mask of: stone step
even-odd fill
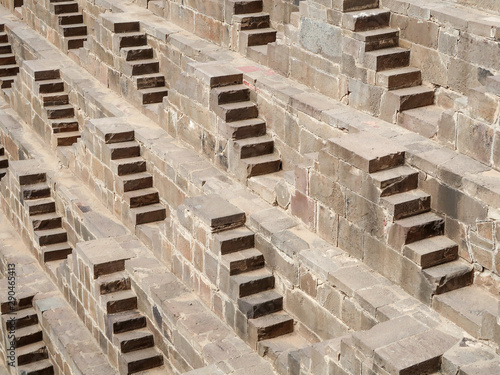
[[[146,206],[133,208],[129,211],[131,211],[132,218],[132,222],[134,226],[163,220],[166,218],[166,210],[164,206],[160,204],[153,204]]]
[[[359,32],[354,33],[354,38],[364,43],[364,48],[365,52],[378,50],[386,48],[393,48],[399,46],[399,30],[388,27],[383,28],[370,30]]]
[[[60,119],[51,121],[52,132],[55,134],[62,133],[78,132],[79,130],[79,126],[78,122],[73,118],[69,118],[71,119]]]
[[[1,77],[0,78],[0,87],[3,89],[7,89],[11,88],[14,81],[17,76],[16,74],[15,76]]]
[[[16,350],[17,364],[19,366],[27,365],[28,364],[46,359],[48,359],[48,351],[43,341],[42,341],[21,347]]]
[[[4,65],[0,66],[0,77],[7,77],[14,76],[19,73],[19,66],[15,64],[11,64],[9,65]]]
[[[0,65],[14,65],[16,64],[15,55],[11,53],[7,53],[5,54],[1,54],[0,57]]]
[[[269,45],[267,44],[263,44],[265,45],[260,45],[248,47],[247,52],[247,54],[248,58],[262,65],[268,65],[269,61],[268,59]]]
[[[8,168],[8,160],[6,156],[0,156],[0,169],[4,169]]]
[[[238,299],[238,307],[241,312],[250,319],[254,319],[283,310],[283,297],[279,294],[273,290],[269,290],[262,292],[258,293],[245,297]]]
[[[410,61],[410,51],[399,47],[395,47],[391,48],[388,48],[366,52],[364,54],[363,61],[363,65],[367,68],[378,72],[386,70],[400,68],[408,66]]]
[[[0,54],[11,54],[12,52],[12,48],[10,44],[11,43],[0,43]]]
[[[59,25],[83,24],[84,20],[83,19],[83,15],[84,14],[75,12],[76,13],[68,13],[59,15],[58,20]]]
[[[66,230],[62,228],[54,228],[56,229],[39,230],[35,231],[34,234],[36,242],[41,246],[45,246],[55,244],[62,243],[66,243],[68,239]]]
[[[446,236],[436,236],[430,238],[414,242],[405,246],[403,249],[403,255],[424,269],[426,268],[456,260],[458,256],[458,245]]]
[[[420,85],[422,86],[411,87],[395,90],[389,91],[386,95],[392,96],[391,101],[396,103],[395,109],[398,111],[403,111],[411,109],[420,107],[427,106],[434,104],[434,96],[435,90],[432,88]]]
[[[376,79],[377,85],[385,88],[389,90],[394,90],[411,87],[418,86],[422,84],[422,79],[421,70],[417,68],[411,67],[405,67],[401,68],[393,69],[383,71],[376,74]]]
[[[97,136],[101,139],[107,144],[113,144],[118,143],[135,141],[135,133],[133,129],[127,126],[116,125],[112,125],[107,127],[103,127],[98,129]]]
[[[153,348],[148,348],[140,350],[126,353],[119,357],[119,371],[121,375],[134,373],[136,372],[143,371],[157,367],[162,366],[164,360],[163,355],[159,353],[157,349]]]
[[[292,318],[284,311],[272,313],[255,319],[248,319],[248,338],[251,346],[256,348],[258,342],[260,341],[277,337],[293,332],[294,322]]]
[[[18,312],[27,309],[32,309],[33,305],[33,300],[35,292],[30,291],[24,292],[17,290],[16,293],[16,300],[17,304],[13,305],[9,302],[7,293],[0,301],[0,305],[1,313],[4,314],[8,312],[12,312],[14,311]],[[7,316],[4,317],[7,318]]]
[[[136,21],[130,21],[126,20],[114,19],[109,20],[103,17],[103,24],[106,28],[114,33],[138,33],[140,30],[140,22]]]
[[[138,92],[141,100],[141,104],[144,105],[154,103],[162,103],[164,97],[169,95],[168,94],[168,89],[165,87],[151,87],[153,88],[139,89]]]
[[[277,31],[271,28],[261,28],[263,29],[244,30],[240,31],[240,45],[247,47],[265,45],[269,43],[275,42],[276,40]]]
[[[441,119],[445,110],[437,105],[431,105],[423,107],[407,110],[398,114],[397,124],[407,129],[417,133],[425,137],[430,138],[434,137],[437,133],[439,129]]]
[[[274,141],[270,135],[266,135],[259,137],[247,138],[240,140],[236,140],[234,143],[235,152],[239,154],[239,158],[244,159],[263,155],[272,154],[274,151]]]
[[[254,176],[277,172],[281,169],[282,162],[280,156],[276,153],[271,154],[259,156],[243,159],[242,160],[246,173],[247,178]]]
[[[117,192],[122,194],[126,192],[142,189],[149,188],[153,187],[153,178],[151,174],[147,173],[138,173],[136,174],[127,175],[123,176],[119,176],[118,179],[119,183],[117,185],[118,190]]]
[[[86,40],[87,40],[87,36],[66,36],[68,37],[64,37],[64,40],[65,46],[68,50],[81,48],[83,47]]]
[[[110,165],[112,172],[120,176],[121,176],[146,172],[147,168],[145,159],[141,157],[135,157],[131,158],[127,158],[114,160],[111,161]]]
[[[231,298],[236,301],[239,298],[244,297],[271,289],[273,289],[275,281],[273,274],[268,270],[264,268],[259,269],[230,277],[229,293]]]
[[[394,220],[397,220],[429,211],[431,202],[431,196],[420,190],[417,189],[406,192],[400,193],[385,197],[381,199],[381,205],[387,210]]]
[[[147,37],[145,33],[139,32],[128,32],[124,33],[121,33],[116,36],[118,39],[119,46],[120,48],[133,47],[146,46],[147,44]]]
[[[144,89],[156,87],[165,87],[165,76],[164,76],[160,74],[144,74],[144,75],[133,77],[137,89]]]
[[[463,260],[457,260],[427,268],[422,271],[424,275],[433,287],[434,294],[441,294],[467,286],[472,284],[474,276],[474,270],[471,264]]]
[[[0,169],[0,179],[4,177],[6,175],[7,171],[7,169]]]
[[[19,367],[18,370],[20,374],[27,375],[54,375],[54,369],[52,364],[49,359],[43,359],[45,360],[38,361],[25,365]]]
[[[244,120],[258,117],[258,111],[257,107],[253,102],[249,101],[244,101],[246,102],[231,103],[215,106],[214,110],[218,116],[222,118],[224,121],[229,122]]]
[[[389,230],[389,244],[395,249],[399,250],[405,245],[431,237],[442,235],[444,231],[444,219],[432,212],[428,212],[400,220],[396,220]]]
[[[72,254],[72,248],[68,242],[57,243],[48,245],[41,248],[42,257],[44,262],[47,262],[66,259],[68,255]]]
[[[264,267],[265,261],[262,253],[258,250],[254,248],[242,250],[230,253],[222,256],[221,265],[222,266],[229,270],[229,275],[237,275],[242,273],[259,269]]]
[[[51,106],[69,105],[69,98],[68,94],[64,92],[59,92],[61,93],[53,93],[41,94],[41,99],[44,107]]]
[[[339,6],[341,11],[346,12],[350,12],[364,10],[369,10],[380,7],[379,6],[379,0],[341,0]]]
[[[54,199],[50,198],[42,198],[40,199],[32,200],[28,200],[24,202],[27,210],[30,216],[51,213],[55,212],[55,203]]]
[[[131,141],[127,142],[123,142],[110,144],[106,145],[109,152],[109,160],[116,160],[130,158],[135,158],[140,157],[141,153],[140,144],[136,141]]]
[[[112,315],[106,317],[107,321],[106,329],[107,331],[107,338],[112,337],[112,334],[117,334],[143,328],[146,327],[147,322],[145,316],[136,311],[130,312],[125,312]]]
[[[51,79],[49,80],[45,80],[36,82],[36,86],[38,87],[37,94],[56,93],[62,92],[65,90],[64,86],[64,82],[60,79]]]
[[[46,107],[46,112],[48,119],[72,118],[74,118],[75,115],[73,106],[68,104],[69,105],[58,105],[54,106]]]
[[[418,185],[418,172],[412,168],[407,166],[399,166],[397,167],[377,172],[370,174],[370,180],[380,192],[380,196],[384,197],[417,189]]]
[[[8,43],[8,34],[6,32],[2,31],[1,33],[0,31],[0,43]]]
[[[154,59],[147,59],[141,60],[128,61],[122,65],[122,71],[125,75],[130,76],[136,76],[153,74],[159,72],[159,62]]]
[[[232,6],[235,15],[253,13],[257,13],[262,11],[263,5],[262,0],[228,0],[229,6]]]
[[[124,196],[125,200],[129,203],[130,207],[133,208],[145,206],[155,204],[160,202],[159,197],[159,192],[154,188],[145,189],[137,190],[125,193]]]
[[[233,17],[233,22],[241,24],[240,25],[241,30],[248,30],[255,29],[270,28],[270,17],[269,13],[261,12],[254,12],[256,13],[240,14],[235,14]]]
[[[231,122],[220,122],[218,126],[219,133],[223,136],[229,139],[236,139],[236,140],[262,136],[266,134],[266,125],[265,121],[259,118],[255,118],[251,119],[243,120]]]
[[[74,131],[72,132],[62,132],[53,134],[53,137],[55,141],[54,144],[58,146],[70,146],[77,142],[80,137],[81,139],[81,135],[79,131]]]
[[[41,183],[37,183],[23,186],[21,190],[22,190],[22,196],[24,200],[47,198],[51,196],[51,192],[50,188],[46,183],[42,182]]]
[[[5,322],[5,326],[9,331],[13,326],[15,321],[15,329],[18,329],[38,324],[38,317],[36,312],[31,306],[22,310],[17,311],[15,316],[11,316],[5,316],[6,321]],[[14,319],[10,320],[11,317]]]
[[[241,228],[232,229],[221,232],[216,234],[214,238],[214,253],[224,255],[243,250],[250,249],[254,247],[254,239],[255,235],[254,232],[245,227],[239,227]]]
[[[73,1],[65,1],[63,2],[51,3],[50,5],[50,9],[51,13],[59,15],[60,14],[77,13],[79,10],[78,3]]]
[[[146,46],[125,47],[120,50],[121,57],[128,61],[141,60],[150,59],[154,59],[154,52],[152,47]]]
[[[120,291],[113,293],[102,295],[101,299],[106,307],[106,312],[109,314],[113,314],[128,311],[135,310],[137,307],[137,296],[130,290],[126,290],[124,291]]]
[[[46,182],[46,174],[45,172],[41,172],[37,173],[37,172],[32,173],[28,172],[23,172],[23,174],[18,177],[20,186],[24,186],[20,189],[24,189],[27,185],[31,185],[35,184],[44,183]]]
[[[53,213],[33,215],[30,218],[33,230],[43,230],[59,228],[62,226],[62,217],[54,212]]]
[[[120,348],[121,353],[127,353],[143,349],[154,347],[154,338],[150,331],[144,330],[134,330],[130,331],[121,333],[113,335],[113,340],[114,344]]]
[[[82,24],[75,24],[61,25],[64,37],[79,36],[86,36],[87,34],[87,27],[85,24],[81,23]]]
[[[129,276],[123,271],[113,273],[99,276],[95,281],[97,287],[101,295],[118,292],[119,291],[130,290],[131,286],[131,282]]]
[[[385,27],[389,25],[390,17],[390,11],[385,9],[377,8],[373,9],[349,12],[342,15],[342,27],[349,30],[354,31],[364,31]]]
[[[15,334],[15,339],[16,347],[18,348],[38,342],[43,340],[43,335],[40,327],[37,323],[36,325],[34,325],[16,329]]]
[[[235,85],[225,86],[219,87],[212,89],[213,106],[231,103],[242,102],[246,102],[250,101],[250,91],[248,87],[244,84]]]

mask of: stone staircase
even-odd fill
[[[42,330],[38,322],[38,316],[32,305],[33,295],[20,302],[18,308],[13,311],[8,303],[2,303],[2,325],[6,333],[15,332],[15,359],[16,373],[26,375],[54,375],[54,368],[49,358],[48,350],[44,343]],[[11,346],[9,341],[5,343],[7,348]],[[4,336],[7,340],[8,333]],[[15,313],[15,315],[8,314]]]
[[[0,89],[8,89],[11,87],[14,80],[16,76],[19,72],[19,67],[16,62],[15,56],[12,50],[12,47],[8,39],[8,35],[5,30],[4,24],[0,24]]]
[[[1,144],[0,147],[0,180],[6,175],[6,171],[8,167],[9,163],[6,155],[5,154],[5,150],[3,146]]]
[[[54,0],[50,0],[50,12],[56,15],[57,17],[59,29],[62,36],[64,49],[66,51],[83,47],[84,43],[87,39],[87,27],[84,23],[83,16],[79,9],[78,1]]]
[[[274,141],[266,132],[266,122],[259,118],[258,106],[250,100],[250,89],[244,85],[242,79],[237,83],[224,86],[211,86],[211,109],[223,120],[219,127],[219,133],[231,141],[231,147],[228,152],[229,158],[229,168],[233,170],[238,177],[244,180],[250,177],[276,172],[281,169],[281,158],[274,149]]]
[[[75,115],[75,111],[73,106],[69,101],[69,96],[65,89],[65,85],[60,76],[59,70],[54,70],[45,72],[39,76],[35,76],[35,94],[38,94],[43,106],[45,110],[46,124],[50,124],[50,129],[46,132],[40,132],[43,134],[50,134],[51,147],[70,146],[80,138],[79,125]]]

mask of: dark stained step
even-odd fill
[[[69,97],[67,93],[63,92],[59,93],[52,93],[42,94],[41,97],[44,107],[51,106],[69,105]]]
[[[11,43],[0,43],[0,54],[11,54],[12,52],[12,48],[10,44]]]
[[[136,87],[140,90],[145,89],[157,87],[165,87],[165,78],[163,75],[155,73],[151,73],[153,74],[144,74],[133,78],[135,82]]]
[[[257,12],[255,13],[241,14],[237,14],[233,16],[233,22],[241,24],[240,29],[243,30],[250,30],[255,29],[270,28],[270,17],[269,13],[261,12]]]
[[[255,236],[254,232],[250,230],[245,227],[239,227],[239,228],[227,230],[216,234],[214,240],[214,253],[223,255],[242,250],[253,248],[255,242],[254,240]]]
[[[53,213],[41,214],[31,216],[30,218],[32,225],[33,230],[37,231],[38,230],[43,230],[59,228],[62,226],[62,217],[54,212]]]
[[[40,326],[38,325],[34,325],[16,329],[15,339],[16,347],[19,348],[23,346],[29,345],[43,340],[43,335]]]
[[[134,225],[139,225],[164,220],[166,217],[166,210],[164,206],[160,204],[154,204],[150,205],[141,207],[131,208],[131,212]]]
[[[58,14],[75,13],[79,11],[78,3],[73,1],[64,1],[66,2],[61,2],[51,3],[50,6],[51,13]]]
[[[364,43],[364,50],[365,52],[383,49],[386,48],[393,48],[399,46],[399,30],[390,28],[389,26],[384,28],[371,30],[360,32],[354,33],[354,38]]]
[[[58,18],[58,21],[59,25],[68,25],[79,24],[83,24],[84,20],[83,19],[83,14],[79,13],[68,13],[64,14],[60,14]]]
[[[342,26],[346,29],[353,31],[363,31],[381,28],[389,25],[390,17],[390,11],[385,9],[376,8],[367,10],[355,11],[342,14]]]
[[[126,332],[113,335],[113,341],[120,349],[122,353],[127,353],[143,349],[154,347],[154,338],[150,331],[144,330],[134,330]]]
[[[46,359],[48,359],[48,351],[43,341],[40,341],[35,343],[21,347],[16,349],[17,365],[21,366]]]
[[[292,318],[287,313],[280,311],[257,318],[248,320],[248,331],[249,341],[252,346],[255,347],[258,341],[278,337],[293,332],[294,323]]]
[[[51,213],[55,212],[55,201],[51,198],[40,198],[42,199],[30,200],[25,201],[25,205],[28,212],[30,216]]]
[[[75,115],[73,106],[68,104],[69,105],[59,105],[47,107],[46,108],[47,117],[50,119],[70,118],[74,118],[74,114]]]
[[[472,284],[474,276],[474,270],[471,264],[461,259],[434,266],[423,270],[424,275],[433,287],[434,294],[441,294],[467,286]]]
[[[19,73],[19,66],[15,64],[11,64],[9,65],[4,65],[0,66],[0,77],[7,77],[14,76]]]
[[[40,246],[44,246],[62,243],[66,243],[68,239],[66,230],[62,228],[55,228],[57,229],[38,230],[34,232],[35,239]]]
[[[259,118],[253,118],[249,119],[231,122],[219,122],[218,129],[221,135],[229,139],[236,139],[236,140],[262,136],[266,134],[266,122]]]
[[[129,374],[147,370],[163,365],[163,355],[158,352],[155,348],[148,348],[123,354],[119,359],[119,369],[121,374]]]
[[[262,10],[263,5],[262,0],[229,0],[228,5],[228,6],[232,6],[234,11],[234,14],[241,14],[254,13],[261,12]]]
[[[380,72],[377,73],[376,77],[377,85],[385,88],[389,90],[394,90],[411,87],[418,86],[422,84],[422,79],[421,70],[417,68],[411,67],[404,67],[402,68],[392,69]]]
[[[66,36],[68,37],[64,37],[64,40],[66,47],[68,50],[81,48],[83,47],[86,40],[87,40],[87,36]]]
[[[71,132],[67,131],[69,132],[62,132],[56,133],[54,134],[55,142],[57,146],[70,146],[78,141],[78,140],[81,136],[81,135],[79,131],[75,131]]]
[[[118,291],[129,290],[131,287],[131,283],[130,279],[126,273],[122,271],[100,276],[95,280],[95,282],[99,289],[101,295],[118,292]]]
[[[264,268],[255,270],[230,277],[230,284],[229,289],[230,297],[235,301],[239,298],[247,296],[274,288],[275,279],[271,272]]]
[[[258,318],[275,312],[281,311],[283,307],[283,297],[277,293],[273,290],[269,290],[238,299],[238,307],[241,312],[250,319]]]
[[[126,33],[122,33],[117,36],[119,40],[119,48],[134,47],[143,46],[147,45],[147,37],[145,33],[137,32],[130,32]]]
[[[389,236],[388,243],[396,250],[402,249],[403,245],[408,244],[425,239],[430,237],[442,235],[444,231],[444,219],[432,212],[421,214],[396,221],[391,227],[389,231]]]
[[[221,105],[223,104],[241,102],[250,101],[250,91],[248,87],[243,84],[238,85],[234,85],[218,87],[213,89],[211,93],[213,97],[213,104]]]
[[[14,65],[16,64],[15,55],[11,53],[7,53],[5,54],[0,54],[0,65]]]
[[[51,93],[56,93],[63,92],[64,90],[64,82],[60,79],[53,79],[51,80],[46,80],[40,81],[36,83],[38,86],[38,93],[42,94]]]
[[[146,45],[142,46],[126,47],[121,48],[120,53],[123,58],[127,61],[141,60],[152,59],[154,58],[154,53],[153,48]]]
[[[73,118],[69,118],[71,119],[59,119],[51,121],[51,125],[53,133],[55,134],[59,133],[78,132],[79,130],[79,125],[77,121]]]
[[[50,261],[66,259],[68,255],[72,253],[72,247],[66,242],[57,243],[48,245],[41,248],[44,263],[45,262],[50,262]]]
[[[63,31],[63,36],[65,37],[80,36],[86,36],[87,34],[87,27],[86,25],[82,23],[83,24],[74,24],[62,25],[61,27]]]
[[[254,248],[251,248],[227,254],[222,257],[222,261],[221,266],[222,266],[229,270],[229,275],[235,275],[254,270],[259,269],[264,267],[265,263],[263,255],[260,251]]]
[[[246,174],[248,178],[253,176],[257,176],[270,173],[278,172],[281,168],[282,163],[280,157],[276,153],[272,153],[274,154],[265,155],[242,159],[242,161],[246,169]]]
[[[381,204],[395,220],[401,219],[426,212],[430,210],[431,196],[418,189],[416,189],[411,191],[400,193],[385,197],[381,199]]]
[[[418,186],[418,172],[413,168],[406,166],[401,166],[392,168],[373,173],[370,174],[370,180],[380,192],[380,196],[383,197],[405,192],[416,189]]]
[[[389,48],[367,52],[365,52],[363,60],[365,67],[369,69],[373,70],[377,72],[392,69],[406,67],[409,65],[410,59],[410,51],[399,47],[395,47],[393,48]]]
[[[446,236],[436,236],[430,238],[414,242],[405,246],[403,249],[403,255],[424,269],[426,268],[456,260],[458,257],[458,245]]]
[[[258,111],[257,107],[254,103],[250,101],[245,101],[247,102],[229,103],[217,106],[214,109],[218,116],[221,117],[224,121],[229,122],[244,120],[258,117]]]
[[[39,183],[28,185],[26,185],[22,187],[22,198],[25,200],[47,198],[51,196],[51,192],[50,188],[46,183],[42,182],[43,183]]]
[[[133,310],[137,308],[137,297],[130,289],[125,291],[121,291],[109,294],[102,295],[101,297],[104,301],[106,306],[106,310],[108,314],[113,314]]]
[[[130,141],[126,142],[122,142],[110,144],[106,145],[109,151],[109,156],[110,160],[116,160],[128,158],[135,158],[141,156],[141,151],[139,143],[135,141]]]
[[[271,28],[261,28],[263,29],[244,30],[240,32],[241,43],[243,43],[249,47],[254,46],[266,45],[276,41],[276,37],[277,31]]]
[[[6,89],[11,88],[17,75],[13,76],[0,77],[0,86],[2,89]]]
[[[28,375],[54,375],[54,369],[52,363],[47,359],[43,359],[45,360],[38,361],[25,365],[18,367],[19,374]]]
[[[234,143],[235,149],[239,155],[241,159],[244,159],[264,155],[272,154],[274,151],[274,142],[271,136],[266,135],[260,137],[248,138],[240,140],[236,140]]]
[[[122,190],[118,192],[120,193],[142,189],[149,188],[153,187],[153,178],[151,174],[147,173],[139,173],[135,174],[120,176],[118,179],[120,182],[117,187]]]
[[[134,157],[132,158],[128,158],[112,160],[110,166],[112,171],[119,176],[121,176],[146,172],[146,162],[144,158],[138,157]]]
[[[38,317],[36,311],[32,307],[28,307],[28,308],[17,311],[15,316],[6,316],[5,318],[8,319],[5,323],[6,329],[10,329],[15,321],[15,328],[18,329],[38,324]],[[11,317],[14,319],[10,320]]]
[[[169,95],[168,94],[168,89],[164,87],[151,87],[153,88],[139,89],[138,92],[140,96],[141,100],[141,104],[144,105],[156,103],[160,103],[162,102],[164,97]]]
[[[140,329],[146,327],[146,320],[145,316],[136,311],[128,311],[125,312],[107,316],[106,319],[106,324],[107,336],[109,339],[112,335],[110,334],[116,334],[133,330]]]
[[[149,188],[147,189],[137,190],[125,193],[124,196],[125,200],[129,203],[130,207],[133,208],[145,206],[155,204],[160,202],[158,190],[154,188]]]

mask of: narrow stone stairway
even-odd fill
[[[219,132],[231,141],[231,147],[229,151],[229,168],[235,170],[238,176],[244,179],[255,176],[276,172],[281,169],[281,159],[274,149],[274,141],[266,132],[266,122],[259,118],[258,106],[250,100],[250,90],[241,82],[233,85],[214,87],[211,94],[211,107],[223,121],[219,128]]]
[[[60,76],[59,70],[49,71],[39,77],[35,77],[37,93],[41,99],[50,128],[43,134],[51,134],[51,143],[53,147],[66,146],[70,146],[80,138],[79,125],[75,115],[74,107],[69,102],[69,96],[65,89],[65,85]]]
[[[9,163],[6,154],[5,156],[5,151],[4,147],[0,144],[0,181],[6,174]]]
[[[65,51],[73,49],[77,49],[83,47],[84,43],[87,39],[87,27],[84,23],[83,16],[79,9],[78,1],[50,0],[50,12],[57,15],[59,28],[63,37],[63,46]]]
[[[19,181],[21,186],[22,201],[29,216],[40,258],[45,262],[64,259],[72,252],[72,247],[69,245],[67,232],[62,226],[62,217],[56,211],[56,206],[55,201],[51,196],[51,190],[46,181],[46,177],[45,173],[29,175],[24,177]],[[29,182],[23,184],[23,180]]]
[[[12,47],[8,39],[8,35],[5,30],[4,24],[0,24],[0,89],[8,89],[11,87],[14,80],[16,76],[19,72],[19,67],[16,62],[15,56],[12,50]]]

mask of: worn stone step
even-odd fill
[[[424,275],[433,287],[434,294],[441,294],[467,286],[472,284],[474,275],[474,270],[471,264],[463,260],[457,260],[427,268],[422,271]]]
[[[3,89],[7,89],[11,88],[14,81],[17,76],[18,75],[13,75],[15,76],[0,77],[0,87]]]
[[[259,118],[253,118],[249,119],[231,122],[220,122],[218,126],[219,133],[223,136],[229,139],[236,139],[236,140],[254,137],[262,136],[266,134],[266,125],[265,121]]]
[[[144,74],[144,75],[133,77],[135,84],[135,86],[139,89],[144,89],[156,87],[165,87],[165,76],[164,76],[160,74]]]
[[[128,158],[113,160],[111,161],[110,165],[112,172],[120,176],[139,173],[146,172],[147,168],[146,167],[146,161],[141,157],[134,157],[132,158]]]
[[[373,70],[377,72],[392,69],[404,67],[408,67],[410,60],[410,51],[399,47],[394,47],[392,48],[388,48],[366,52],[364,54],[363,59],[363,63],[366,68]]]
[[[269,13],[261,12],[254,12],[256,13],[242,14],[235,14],[233,17],[233,22],[241,24],[240,25],[241,30],[259,29],[266,28],[270,28],[270,17]]]
[[[137,296],[133,292],[129,290],[125,290],[103,295],[102,294],[101,299],[106,306],[106,310],[108,314],[113,314],[128,311],[135,310],[137,307]]]
[[[436,105],[430,105],[422,107],[408,110],[399,113],[397,121],[398,125],[417,133],[425,137],[430,138],[437,134],[442,116],[445,111],[444,109]]]
[[[79,9],[78,4],[77,2],[71,1],[64,1],[66,2],[62,2],[52,3],[50,5],[50,9],[51,13],[59,15],[60,14],[77,13]]]
[[[233,13],[236,15],[240,14],[255,13],[261,12],[263,7],[262,0],[228,0],[229,6],[232,6],[233,10]]]
[[[140,21],[132,21],[120,19],[111,19],[103,18],[103,26],[114,33],[134,33],[140,31]]]
[[[133,208],[145,206],[155,204],[160,202],[158,190],[154,188],[149,188],[147,189],[137,190],[125,193],[124,196],[125,200],[129,203],[130,207]]]
[[[5,156],[0,156],[0,169],[4,169],[8,168],[8,158]]]
[[[154,52],[152,48],[146,45],[145,46],[125,47],[120,50],[121,55],[126,61],[145,60],[154,58]]]
[[[222,266],[229,270],[229,275],[235,275],[254,270],[259,269],[264,267],[265,261],[262,253],[258,250],[254,248],[242,250],[230,253],[222,256],[221,266]]]
[[[277,31],[271,28],[260,28],[262,29],[244,30],[240,31],[240,44],[247,47],[265,45],[276,41],[276,37]]]
[[[86,40],[87,40],[87,36],[66,36],[68,37],[64,37],[64,41],[65,45],[68,50],[81,48],[83,47]]]
[[[66,230],[62,228],[54,228],[56,229],[39,230],[35,231],[34,234],[35,239],[40,246],[45,246],[53,244],[63,243],[67,242],[68,239]]]
[[[51,213],[55,212],[55,201],[51,198],[40,198],[42,199],[30,200],[25,201],[25,206],[30,216]]]
[[[69,103],[69,98],[68,94],[64,92],[59,92],[61,93],[53,93],[41,94],[41,96],[42,102],[44,107],[53,106],[68,105]]]
[[[78,122],[73,118],[69,118],[71,119],[61,119],[50,121],[53,133],[56,134],[60,133],[77,132],[79,131],[79,126]]]
[[[7,293],[0,301],[0,309],[2,314],[9,312],[14,312],[12,311],[18,312],[27,309],[31,309],[33,306],[33,299],[36,293],[31,290],[26,292],[16,290],[16,300],[17,304],[14,305],[9,302]]]
[[[136,141],[129,141],[127,142],[123,142],[110,144],[106,145],[109,152],[109,160],[116,160],[130,158],[138,158],[141,154],[140,144]]]
[[[232,103],[228,103],[221,105],[215,106],[214,110],[218,116],[222,118],[224,121],[229,122],[244,120],[258,117],[258,111],[257,107],[253,102],[249,101],[244,102]]]
[[[119,357],[119,368],[120,374],[129,374],[150,369],[157,367],[162,366],[164,360],[163,355],[159,353],[157,349],[153,348],[149,348],[140,350],[126,353]]]
[[[121,333],[113,335],[113,341],[115,345],[117,345],[122,353],[126,353],[138,350],[154,347],[154,338],[150,331],[144,330],[134,330],[130,331]]]
[[[154,87],[150,88],[140,89],[138,91],[141,101],[143,105],[154,103],[162,103],[164,97],[169,95],[168,94],[168,89],[165,87]]]
[[[12,48],[10,43],[0,43],[0,54],[11,54],[12,52]]]
[[[0,31],[0,43],[8,43],[8,34],[6,32],[2,31],[1,33]]]
[[[260,45],[248,47],[247,52],[247,54],[248,58],[260,64],[264,65],[268,65],[269,61],[268,58],[269,48],[268,44],[263,44],[265,45]]]
[[[281,336],[293,332],[294,322],[292,318],[284,311],[272,313],[255,319],[248,319],[248,336],[250,345],[256,348],[257,342],[264,340]]]
[[[130,277],[123,271],[113,273],[99,276],[95,281],[97,287],[101,295],[112,293],[125,290],[130,290],[131,284]]]
[[[383,71],[376,74],[376,79],[377,85],[385,88],[389,90],[394,90],[411,87],[417,86],[421,85],[422,81],[421,70],[417,68],[411,67],[405,67],[401,68],[393,69]]]
[[[379,0],[341,0],[337,6],[335,7],[344,12],[350,12],[354,11],[367,10],[377,8],[379,7]]]
[[[249,249],[254,247],[254,240],[255,236],[254,232],[245,227],[238,228],[227,230],[216,234],[214,238],[214,252],[219,253],[223,255],[242,250]]]
[[[19,367],[18,370],[20,374],[27,375],[54,375],[54,369],[52,363],[47,359],[43,359],[45,360],[38,361],[25,365]]]
[[[397,220],[411,216],[429,211],[431,202],[431,196],[420,190],[416,189],[410,191],[396,194],[382,198],[381,201],[382,206],[387,210],[394,220]]]
[[[396,220],[389,230],[389,244],[395,249],[401,249],[403,245],[408,244],[425,239],[430,237],[442,235],[444,231],[444,219],[432,212],[428,212],[400,220]]]
[[[229,289],[230,297],[235,301],[239,298],[244,297],[271,289],[273,289],[275,281],[273,274],[268,270],[264,268],[259,269],[230,277],[230,291]]]
[[[52,213],[33,215],[30,218],[32,225],[33,230],[43,230],[59,228],[62,226],[62,217],[53,211]]]
[[[386,95],[391,97],[389,100],[395,104],[395,110],[402,111],[434,104],[434,90],[435,89],[421,85],[419,86],[411,87],[389,91]]]
[[[6,175],[7,171],[7,169],[0,169],[0,179],[4,177]]]
[[[68,104],[69,105],[58,105],[47,107],[46,108],[47,117],[50,119],[70,118],[74,118],[74,114],[75,115],[73,106]]]
[[[18,348],[16,350],[17,365],[21,366],[38,361],[40,361],[48,358],[48,351],[43,341],[40,341],[35,343]]]
[[[21,190],[22,190],[22,198],[25,200],[47,198],[51,196],[51,192],[50,188],[46,183],[42,182],[41,183],[37,183],[23,186]]]
[[[22,328],[16,329],[15,334],[15,339],[16,347],[19,348],[23,346],[32,344],[43,340],[43,335],[40,327],[37,323],[37,325],[27,326]]]
[[[389,25],[390,17],[390,11],[385,9],[377,8],[373,9],[370,9],[345,13],[342,16],[342,24],[343,28],[353,31],[365,31],[378,28],[385,27]]]
[[[424,269],[440,264],[449,262],[457,259],[458,255],[458,245],[446,236],[437,236],[414,242],[405,246],[403,249],[403,255]]]
[[[84,22],[82,13],[74,12],[76,13],[67,13],[59,15],[58,20],[59,25],[64,25],[81,24]]]
[[[144,224],[164,220],[166,217],[166,210],[164,206],[160,204],[154,204],[146,206],[133,208],[130,210],[132,215],[133,224],[136,225]]]
[[[245,297],[238,299],[238,307],[241,312],[250,319],[254,319],[283,310],[283,297],[274,290],[269,290],[262,292],[258,293]]]
[[[248,87],[242,83],[238,85],[234,85],[218,87],[212,90],[213,105],[220,105],[229,103],[244,102],[250,101],[250,91]]]
[[[4,65],[0,66],[0,77],[4,77],[15,76],[18,72],[19,74],[19,66],[15,64],[12,64],[8,65]]]
[[[399,30],[388,27],[383,28],[370,30],[359,32],[354,33],[354,38],[364,43],[364,48],[365,52],[389,48],[397,47],[399,44]]]
[[[159,71],[159,62],[154,59],[147,59],[141,60],[128,61],[122,64],[122,71],[125,75],[130,76],[135,76],[158,73]]]
[[[68,255],[72,254],[72,248],[68,242],[57,243],[48,245],[41,248],[42,257],[44,262],[48,262],[58,260],[66,259]]]
[[[12,53],[7,53],[5,54],[0,54],[0,65],[14,65],[16,64],[15,55]]]
[[[38,94],[55,93],[63,92],[65,90],[64,86],[64,82],[60,79],[59,78],[57,79],[52,79],[39,81],[35,84],[38,89],[37,92]]]
[[[37,325],[38,323],[38,317],[36,311],[31,307],[30,307],[17,311],[14,316],[10,316],[6,315],[5,317],[5,326],[9,331],[13,327],[15,322],[15,329],[23,328],[28,326]],[[11,317],[14,320],[10,320]]]
[[[79,36],[86,36],[87,34],[87,27],[86,25],[82,23],[83,24],[75,24],[61,25],[64,37]]]
[[[151,174],[147,173],[138,173],[136,174],[127,175],[123,176],[119,176],[118,179],[119,183],[117,185],[117,189],[122,189],[117,192],[122,193],[141,189],[150,188],[153,186],[153,178]]]
[[[117,334],[134,330],[139,329],[146,327],[147,322],[145,316],[140,313],[136,311],[128,312],[130,311],[111,315],[106,317],[106,325],[107,337],[111,338],[113,334]]]
[[[81,135],[79,131],[75,131],[71,132],[67,131],[69,132],[61,132],[53,134],[53,137],[55,141],[55,145],[60,146],[70,146],[77,142],[80,137],[81,139]]]
[[[118,40],[118,44],[120,48],[133,47],[146,46],[147,44],[147,37],[145,33],[139,32],[125,32],[127,33],[122,33],[118,34],[115,36]]]
[[[272,154],[274,151],[274,141],[271,136],[265,135],[266,136],[247,138],[240,140],[236,140],[234,143],[235,151],[241,159],[245,159],[262,155]]]
[[[259,156],[242,159],[242,162],[245,168],[247,178],[254,176],[277,172],[281,169],[282,164],[280,156],[276,153],[271,154]]]
[[[388,169],[370,174],[370,180],[380,192],[380,196],[384,197],[413,190],[418,187],[418,172],[412,168],[407,166],[400,166]]]

